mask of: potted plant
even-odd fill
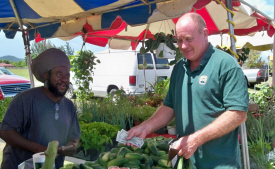
[[[132,114],[135,125],[137,125],[145,121],[151,117],[155,112],[158,109],[149,105],[145,105],[143,106],[137,106],[133,107],[133,112],[132,110],[133,116]]]
[[[176,135],[176,127],[175,118],[173,118],[173,119],[167,126],[167,131],[169,135]]]
[[[170,65],[174,65],[175,64],[181,59],[184,57],[182,53],[180,51],[178,47],[176,47],[174,43],[178,42],[174,36],[173,30],[172,29],[172,34],[166,34],[162,32],[154,34],[154,38],[155,39],[151,38],[145,41],[145,47],[141,47],[140,49],[140,53],[143,54],[144,54],[150,51],[152,54],[156,50],[158,55],[157,56],[157,57],[162,58],[174,58],[176,59],[172,61],[171,60]]]
[[[96,122],[86,123],[81,121],[80,123],[81,135],[79,146],[80,153],[84,155],[84,157],[78,156],[81,154],[77,154],[74,156],[81,158],[92,161],[96,159],[100,153],[100,152],[109,151],[111,148],[116,146],[115,138],[117,134],[117,132],[122,128],[118,125],[112,125],[102,122]]]

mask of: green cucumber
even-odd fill
[[[80,169],[93,169],[93,168],[88,166],[84,164],[81,164],[79,165]]]
[[[102,161],[105,162],[109,161],[110,160],[110,156],[111,152],[108,152],[102,156]]]
[[[110,160],[112,160],[116,158],[117,156],[117,154],[115,153],[111,153],[110,156]]]
[[[166,151],[160,150],[159,151],[158,150],[159,154],[158,156],[162,157],[160,156],[167,154]]]
[[[85,161],[85,163],[84,164],[91,167],[96,164],[90,161]]]
[[[125,147],[121,147],[118,153],[117,154],[117,158],[124,158],[126,153],[127,153],[127,148]]]
[[[74,169],[80,169],[79,165],[75,165],[71,168]]]
[[[164,142],[160,143],[159,142],[158,147],[159,149],[164,151],[168,152],[169,148],[169,145],[166,143],[162,143]]]
[[[168,160],[169,155],[167,154],[165,154],[159,157],[163,158],[162,159]]]
[[[125,156],[125,158],[131,159],[135,159],[142,160],[143,158],[142,154],[138,153],[127,153]]]
[[[107,167],[116,166],[120,167],[124,165],[123,164],[127,163],[128,161],[128,159],[124,158],[117,158],[108,162]]]
[[[135,153],[140,153],[142,154],[146,151],[143,149],[138,149],[140,148],[134,150]]]
[[[158,165],[165,168],[169,168],[173,166],[172,165],[171,161],[165,160],[166,159],[161,159],[158,161]]]
[[[118,153],[120,149],[121,148],[112,148],[110,152],[113,153]]]
[[[154,165],[157,165],[159,160],[161,159],[161,157],[155,156],[150,156],[150,157],[153,161]]]
[[[141,164],[140,160],[136,159],[130,159],[130,160],[122,166],[127,167],[127,165],[131,166],[136,165],[140,165]]]
[[[146,154],[142,154],[144,161],[143,159],[144,163],[149,162],[147,163],[151,166],[153,166],[154,162],[153,164],[153,161],[150,156]]]
[[[148,144],[148,148],[151,153],[156,156],[159,156],[159,153],[157,148],[151,140]]]

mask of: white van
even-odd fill
[[[145,85],[143,65],[143,58],[141,54],[137,51],[127,50],[115,50],[107,50],[93,54],[99,59],[101,63],[97,63],[94,67],[92,78],[93,78],[93,83],[90,84],[92,91],[96,97],[106,97],[110,93],[122,88],[128,94],[139,94],[145,92]],[[172,70],[168,63],[168,59],[160,59],[156,58],[155,54],[147,53],[146,56],[147,65],[145,70],[146,88],[151,88],[149,83],[154,84],[157,80],[169,78],[171,74]]]

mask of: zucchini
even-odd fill
[[[85,163],[84,164],[91,167],[96,164],[90,161],[85,161]]]
[[[111,152],[107,152],[107,153],[103,155],[101,159],[102,159],[103,162],[106,162],[110,160],[110,156]]]
[[[112,148],[110,152],[113,153],[118,153],[120,149],[121,148]]]
[[[142,154],[144,161],[143,159],[144,163],[148,163],[150,166],[150,167],[154,165],[152,164],[154,164],[152,159],[151,159],[149,155],[145,154]]]
[[[136,165],[140,165],[141,164],[139,160],[137,159],[130,159],[128,162],[123,165],[124,167]]]
[[[102,157],[99,156],[97,160],[100,165],[103,166],[107,166],[107,162],[102,160]]]
[[[160,156],[167,154],[166,151],[164,151],[160,150],[159,152],[158,150],[159,154],[158,156],[162,157]]]
[[[99,164],[95,164],[91,167],[94,169],[107,169]]]
[[[110,160],[112,160],[116,158],[117,156],[117,154],[115,153],[111,153],[110,156]]]
[[[148,141],[146,140],[144,140],[144,144],[142,145],[141,149],[145,149],[147,147],[148,143]]]
[[[156,156],[159,156],[159,153],[157,148],[153,143],[151,140],[148,144],[148,148],[151,153]]]
[[[108,162],[107,167],[115,166],[122,167],[123,165],[124,164],[128,162],[128,159],[124,158],[117,158]]]
[[[134,150],[135,153],[140,153],[142,154],[146,151],[143,149],[138,149],[140,148]]]
[[[84,164],[81,164],[79,165],[80,169],[93,169],[93,168],[88,166]]]
[[[80,169],[79,165],[75,165],[71,168],[74,169]]]
[[[158,161],[158,165],[165,168],[169,168],[173,166],[172,165],[171,161],[165,160],[166,159],[161,159]]]
[[[155,156],[150,156],[150,157],[153,161],[154,165],[157,165],[159,160],[161,159],[161,157]]]
[[[162,159],[168,160],[169,155],[167,154],[165,154],[159,157],[163,158]]]
[[[164,151],[168,152],[169,148],[169,147],[168,143],[162,143],[164,142],[160,143],[159,142],[158,147],[159,149]]]
[[[122,146],[117,154],[117,158],[124,158],[126,153],[127,153],[127,148],[123,147]]]
[[[130,159],[135,159],[142,160],[143,159],[143,155],[142,155],[138,153],[127,153],[125,156],[125,158]]]
[[[140,165],[140,169],[146,169],[145,164],[140,164],[139,167]]]
[[[146,154],[150,154],[150,151],[148,147],[146,147],[144,151]]]

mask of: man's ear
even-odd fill
[[[49,79],[49,74],[47,72],[43,74],[45,75],[43,76],[44,80],[45,81]]]
[[[204,28],[203,33],[205,38],[207,38],[209,35],[209,30],[206,28]]]

